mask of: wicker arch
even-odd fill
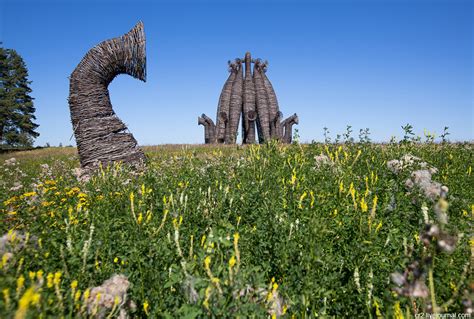
[[[70,85],[69,104],[72,123],[80,160],[81,168],[93,168],[100,164],[105,164],[118,161],[137,165],[145,160],[144,152],[139,148],[136,140],[113,110],[109,95],[108,86],[118,74],[127,74],[142,81],[146,82],[146,61],[144,23],[139,22],[129,32],[122,36],[104,41],[89,50],[70,76]]]

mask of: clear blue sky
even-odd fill
[[[425,0],[331,1],[138,1],[82,1],[0,0],[0,39],[6,47],[16,49],[23,57],[29,69],[40,135],[35,144],[43,145],[47,142],[53,145],[74,143],[67,100],[69,85],[68,77],[86,52],[101,41],[124,34],[140,19],[144,22],[147,41],[147,82],[143,83],[126,75],[118,76],[109,87],[114,109],[142,145],[169,143],[203,143],[203,127],[197,125],[197,116],[204,112],[215,119],[217,100],[227,76],[227,60],[244,55],[247,51],[270,62],[267,74],[274,85],[284,116],[298,113],[301,124],[297,126],[302,141],[323,140],[323,127],[327,126],[333,135],[344,132],[346,125],[352,125],[356,134],[360,128],[370,128],[373,139],[383,141],[394,135],[400,138],[402,134],[401,126],[410,122],[421,135],[425,129],[439,133],[448,125],[452,140],[474,140],[473,91],[473,2],[458,0],[432,1]]]

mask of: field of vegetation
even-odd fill
[[[364,143],[285,145],[274,143],[261,146],[163,146],[145,148],[149,162],[145,169],[131,169],[121,165],[103,168],[91,176],[81,176],[75,148],[53,148],[0,155],[0,313],[2,318],[92,317],[96,318],[127,317],[197,317],[342,318],[413,318],[416,313],[467,313],[472,310],[474,291],[472,264],[474,257],[473,219],[474,215],[474,145],[468,144],[406,142],[383,144]]]

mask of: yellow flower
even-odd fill
[[[56,272],[54,275],[54,281],[53,279],[54,285],[59,285],[61,281],[61,276],[62,276],[61,272]]]
[[[363,197],[360,202],[360,204],[362,212],[367,212],[368,210],[368,206],[364,198],[365,197]]]
[[[229,262],[229,266],[231,269],[235,266],[236,262],[236,259],[234,255],[230,258]]]
[[[2,292],[4,300],[6,306],[8,307],[10,303],[10,297],[9,290],[10,289],[6,288],[2,290]]]
[[[90,289],[88,289],[90,288],[86,289],[83,295],[84,302],[85,300],[86,302],[89,298],[90,294]]]
[[[275,292],[277,290],[279,285],[275,282],[274,284],[273,282],[272,291]]]
[[[404,319],[404,316],[400,306],[400,303],[398,302],[396,302],[393,308],[394,308],[394,317],[397,319]]]
[[[304,192],[300,197],[298,207],[299,209],[303,209],[302,203],[303,201],[307,196],[307,192]]]
[[[209,310],[209,301],[212,289],[212,286],[208,286],[205,291],[205,300],[203,302],[203,306],[207,309]]]
[[[114,263],[118,263],[119,260],[118,257],[115,257],[114,259]]]
[[[380,221],[375,230],[377,233],[379,231],[382,226],[382,222]]]
[[[140,225],[143,220],[143,214],[141,213],[140,212],[137,220],[137,223]]]
[[[47,278],[47,287],[49,288],[53,287],[53,281],[54,275],[52,273],[48,273]]]
[[[0,269],[1,268],[5,267],[8,261],[11,257],[13,255],[10,253],[5,253],[4,255],[3,253],[1,265]]]
[[[79,281],[76,280],[72,281],[71,286],[72,290],[73,289],[77,288],[78,284],[78,282]]]
[[[239,233],[235,233],[233,236],[234,240],[234,244],[237,245],[240,237]]]
[[[24,285],[25,279],[23,275],[21,275],[17,280],[17,294],[19,294],[19,292],[23,289]]]
[[[74,302],[77,303],[81,295],[81,291],[79,290],[75,293],[74,298]]]
[[[36,272],[30,271],[29,272],[29,276],[30,280],[34,280],[36,276]]]
[[[44,274],[43,270],[38,270],[36,274],[36,276],[40,281],[43,280],[43,274]]]
[[[33,296],[31,301],[32,305],[36,305],[35,306],[39,304],[41,297],[41,295],[40,294],[36,292]]]
[[[15,314],[15,319],[21,319],[25,318],[28,310],[29,305],[34,301],[32,300],[38,300],[39,302],[38,298],[35,298],[35,292],[34,287],[31,287],[25,292],[19,301],[18,309],[17,310]]]
[[[37,195],[36,192],[26,192],[28,193],[24,193],[23,196],[24,197],[31,197]]]
[[[145,300],[144,304],[143,302],[143,307],[144,311],[148,317],[149,314],[148,309],[149,309],[149,305],[148,301]]]
[[[211,260],[211,257],[209,256],[207,256],[204,261],[204,265],[206,269],[209,268]]]

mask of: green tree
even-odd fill
[[[30,95],[32,91],[30,87],[31,81],[28,80],[28,71],[25,63],[19,54],[14,50],[0,47],[0,145],[19,146],[32,146],[34,138],[40,135],[35,130],[39,126],[33,122],[36,118],[34,114],[35,110],[33,99]]]

